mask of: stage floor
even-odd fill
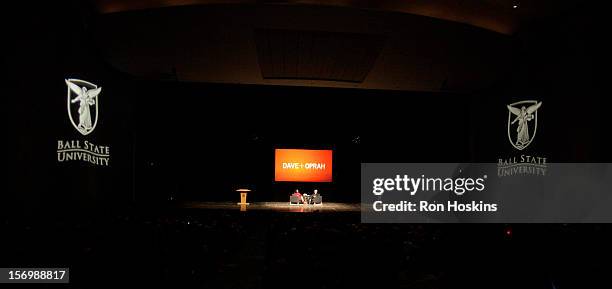
[[[254,211],[266,211],[289,212],[309,213],[310,212],[360,212],[360,204],[356,203],[324,203],[320,205],[291,205],[287,202],[259,202],[244,206],[238,205],[237,203],[225,202],[185,202],[178,205],[183,208],[195,209],[218,210]]]

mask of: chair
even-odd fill
[[[320,204],[322,204],[322,196],[319,194],[315,194],[317,195],[313,195],[312,200],[313,203],[316,204],[322,205]]]
[[[299,205],[300,203],[300,199],[299,197],[295,195],[291,195],[290,198],[290,203],[288,204],[293,205]]]

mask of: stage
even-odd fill
[[[191,201],[180,203],[178,206],[182,208],[212,210],[225,210],[248,211],[265,211],[288,212],[306,213],[323,212],[360,212],[360,203],[325,203],[318,205],[291,205],[287,202],[262,202],[252,203],[249,205],[239,205],[234,202],[203,202]]]

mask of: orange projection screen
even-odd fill
[[[275,181],[300,182],[332,182],[332,150],[319,150],[297,149],[275,149]]]

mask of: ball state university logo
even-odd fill
[[[538,109],[542,106],[542,101],[530,100],[524,100],[507,105],[508,110],[507,131],[509,140],[513,147],[520,151],[526,148],[534,139],[537,129],[537,121]],[[546,176],[548,168],[547,163],[547,158],[541,155],[523,154],[517,155],[513,155],[506,157],[498,157],[498,177],[505,177],[519,175],[525,175]]]
[[[67,86],[67,108],[70,121],[75,129],[84,136],[87,136],[95,130],[98,119],[98,96],[103,89],[92,83],[83,80],[75,79],[64,79]],[[110,156],[110,147],[107,145],[101,145],[93,143],[90,136],[84,139],[79,138],[73,139],[58,139],[57,144],[57,161],[62,162],[77,161],[89,163],[99,166],[109,166]]]
[[[533,100],[526,100],[513,103],[507,106],[508,110],[508,137],[512,145],[518,150],[522,150],[530,144],[534,138],[537,130],[537,111],[543,103]],[[530,125],[534,129],[530,130]],[[530,135],[530,131],[534,132]]]
[[[75,129],[83,135],[88,135],[95,129],[98,118],[98,96],[102,89],[94,84],[83,80],[75,79],[67,79],[65,80],[67,87],[67,106],[69,118]]]

